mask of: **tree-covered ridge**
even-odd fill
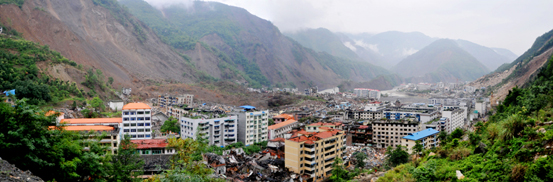
[[[489,117],[489,121],[475,123],[473,132],[469,131],[464,137],[444,139],[438,148],[423,152],[423,158],[400,166],[387,173],[380,181],[395,181],[399,180],[410,181],[457,181],[456,173],[458,169],[465,177],[462,181],[553,181],[553,151],[545,146],[551,146],[553,142],[553,126],[551,122],[553,117],[553,63],[553,56],[527,88],[514,88],[502,104],[498,106],[495,114]],[[430,157],[430,152],[437,153]]]
[[[0,38],[0,90],[8,90],[15,89],[17,98],[29,98],[29,103],[43,105],[47,102],[60,100],[72,96],[70,95],[82,96],[84,91],[78,88],[76,84],[54,78],[49,75],[44,75],[36,65],[40,62],[47,62],[51,64],[68,64],[77,67],[76,63],[64,57],[58,52],[50,50],[48,46],[42,46],[36,43],[12,36],[10,37],[1,35]]]

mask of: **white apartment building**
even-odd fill
[[[442,111],[442,116],[443,118],[447,118],[449,122],[446,122],[444,130],[445,131],[449,133],[450,133],[456,129],[457,128],[462,128],[464,125],[464,121],[466,117],[466,116],[463,117],[464,110],[462,109],[456,108],[458,109],[449,109]]]
[[[238,140],[246,145],[252,145],[252,144],[264,141],[268,141],[268,118],[269,112],[268,110],[262,111],[256,111],[254,106],[240,106],[243,110],[235,113],[238,117]]]
[[[192,105],[193,103],[193,99],[194,95],[188,94],[184,94],[182,95],[175,96],[165,95],[159,95],[158,98],[158,104],[161,108],[165,108],[166,109],[171,106],[176,105],[184,105],[182,104],[188,105]]]
[[[238,116],[232,116],[228,117],[207,119],[198,118],[200,119],[195,119],[184,117],[180,117],[181,138],[192,138],[196,141],[198,134],[202,134],[209,141],[209,145],[219,146],[223,147],[237,142],[237,132]]]
[[[178,118],[184,117],[185,115],[189,114],[189,111],[178,107],[169,106],[168,108],[167,106],[167,110],[165,114],[169,117]]]
[[[372,122],[373,136],[372,142],[376,144],[376,148],[386,148],[389,146],[397,147],[395,146],[401,145],[401,140],[403,137],[415,132],[419,131],[419,125],[418,127],[419,122],[407,121],[390,121],[378,120]]]
[[[477,101],[475,104],[475,110],[478,111],[480,117],[483,117],[487,112],[487,103],[482,101]]]
[[[364,97],[373,98],[379,100],[381,95],[380,92],[380,90],[365,88],[355,88],[353,93],[357,95],[357,97]]]
[[[270,126],[268,126],[268,136],[269,140],[272,140],[276,138],[282,138],[287,139],[286,134],[291,131],[293,131],[291,130],[299,125],[299,124],[296,120],[292,119],[290,119],[283,122],[278,123]]]
[[[123,106],[122,111],[122,124],[123,134],[127,134],[131,136],[131,139],[152,139],[151,122],[151,107],[146,104],[142,103],[130,103]]]

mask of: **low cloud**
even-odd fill
[[[413,48],[409,48],[411,49],[403,49],[402,54],[405,56],[409,56],[419,51]]]
[[[358,49],[353,45],[350,43],[352,42],[344,42],[343,44],[347,47],[353,51],[356,51]]]

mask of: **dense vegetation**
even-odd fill
[[[74,83],[57,79],[42,73],[38,68],[37,63],[42,62],[47,62],[51,64],[68,64],[72,66],[77,66],[76,63],[63,57],[60,53],[50,50],[48,46],[40,46],[39,44],[14,37],[10,38],[1,35],[0,40],[0,90],[8,90],[15,89],[17,98],[28,98],[30,104],[45,105],[48,101],[56,102],[72,95],[82,97],[84,91]]]
[[[553,144],[553,126],[551,122],[553,114],[553,60],[552,57],[539,73],[534,81],[525,88],[515,88],[511,91],[502,104],[498,106],[495,114],[489,117],[488,122],[479,122],[474,125],[474,130],[466,133],[453,132],[449,137],[441,136],[442,142],[440,147],[424,152],[423,158],[399,166],[387,173],[385,177],[378,179],[382,181],[452,181],[457,180],[456,170],[461,171],[466,178],[462,181],[553,181],[553,152],[545,146]],[[431,157],[428,152],[436,152]]]
[[[24,0],[0,0],[0,5],[3,4],[13,4],[17,5],[21,8],[24,2]]]
[[[34,174],[45,180],[66,181],[83,181],[91,179],[95,181],[113,181],[122,180],[127,181],[131,175],[130,171],[140,169],[140,162],[132,159],[136,159],[136,155],[132,146],[124,144],[129,140],[123,140],[117,155],[112,155],[108,148],[99,144],[100,139],[106,134],[90,133],[79,133],[71,131],[66,131],[61,128],[49,129],[49,126],[55,126],[55,115],[47,117],[44,113],[35,106],[27,104],[25,99],[17,101],[15,107],[0,101],[0,123],[2,126],[0,129],[0,157],[8,161],[23,170],[29,170]],[[87,146],[89,150],[82,150]]]

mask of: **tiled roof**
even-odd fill
[[[85,124],[104,123],[122,123],[122,118],[82,118],[80,119],[63,119],[59,122],[61,123],[72,124]]]
[[[269,141],[273,142],[283,142],[286,140],[283,138],[277,137],[279,138],[276,138],[272,140]]]
[[[268,125],[268,129],[276,129],[286,126],[290,124],[296,123],[297,121],[292,119],[291,120],[287,120],[283,122],[269,126]]]
[[[94,125],[96,126],[63,126],[63,129],[69,131],[105,131],[113,131],[114,129],[114,127],[108,126],[104,126],[102,125],[98,126]],[[51,126],[48,128],[52,129],[55,129],[55,126]]]
[[[301,142],[312,143],[321,139],[328,138],[337,135],[342,130],[338,130],[329,128],[330,129],[329,131],[319,132],[306,132],[303,130],[296,133],[304,132],[308,134],[304,135],[293,137],[289,139],[288,140],[296,142]]]
[[[320,122],[316,123],[313,123],[307,126],[339,126],[343,124],[341,122],[331,123],[327,123]]]
[[[402,138],[412,140],[419,140],[426,137],[439,133],[440,132],[431,128],[424,130],[414,133],[412,133]]]
[[[137,144],[137,149],[141,149],[156,148],[166,148],[168,144],[165,139],[146,139],[142,140],[131,140],[132,143]]]
[[[124,110],[135,109],[151,109],[151,107],[144,103],[129,103],[125,105],[124,105],[122,109]]]

